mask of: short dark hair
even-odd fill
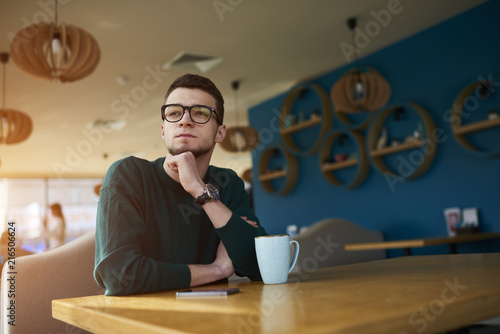
[[[205,77],[199,75],[191,74],[186,74],[176,79],[173,83],[172,83],[165,96],[165,101],[171,93],[171,92],[178,88],[182,88],[199,89],[209,94],[215,99],[216,105],[215,107],[217,115],[217,120],[220,125],[224,124],[223,123],[224,115],[224,100],[222,95],[219,90],[211,80]]]

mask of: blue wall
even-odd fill
[[[445,208],[458,206],[462,208],[477,207],[482,231],[500,231],[500,157],[476,155],[459,145],[452,133],[448,120],[445,116],[450,109],[458,93],[467,85],[483,77],[500,74],[500,1],[491,1],[359,60],[362,65],[375,68],[388,80],[392,88],[391,98],[386,106],[400,105],[410,101],[420,104],[431,114],[437,128],[444,130],[434,161],[426,173],[416,179],[398,183],[391,189],[384,175],[377,170],[370,161],[370,170],[364,182],[355,189],[334,186],[326,180],[320,171],[318,152],[310,156],[298,155],[299,177],[293,190],[285,196],[279,196],[266,192],[258,181],[254,181],[254,199],[256,212],[269,233],[284,233],[288,224],[307,226],[325,217],[339,217],[348,219],[367,228],[381,230],[387,240],[440,236],[447,234],[443,212]],[[267,147],[283,145],[283,141],[276,129],[277,113],[289,91],[249,109],[249,121],[251,126],[259,130],[262,136],[262,144],[252,152],[254,176],[258,174],[258,167],[262,154]],[[351,65],[332,71],[309,82],[319,84],[329,94],[331,87]],[[500,251],[500,240],[459,245],[459,252],[490,251]],[[500,145],[500,127],[486,131],[486,140],[498,149]],[[414,250],[415,254],[449,252],[445,246]],[[348,126],[340,122],[335,116],[331,132],[337,130],[348,130]],[[500,95],[497,91],[489,101],[493,101],[493,108],[500,109]],[[486,109],[492,107],[483,105],[475,112],[483,117]],[[388,254],[397,255],[398,250]],[[364,130],[365,139],[369,130]],[[317,99],[310,97],[312,103]]]

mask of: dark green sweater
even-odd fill
[[[148,161],[134,157],[128,157],[113,164],[107,172],[100,194],[97,216],[96,239],[96,261],[94,276],[98,284],[106,290],[106,295],[124,295],[190,287],[191,276],[187,264],[208,264],[214,261],[219,241],[222,241],[231,259],[237,274],[255,280],[261,280],[255,255],[254,236],[267,234],[262,227],[255,228],[239,217],[244,216],[260,224],[249,204],[249,197],[244,188],[244,184],[234,171],[210,166],[203,182],[213,184],[218,188],[221,200],[234,214],[224,227],[215,229],[202,208],[194,205],[192,196],[184,190],[181,184],[170,178],[163,168],[164,158]]]

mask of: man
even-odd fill
[[[245,191],[243,182],[232,170],[219,168],[209,165],[215,145],[225,139],[226,128],[223,124],[224,108],[222,95],[209,79],[197,75],[187,74],[175,80],[167,92],[162,112],[161,134],[167,149],[166,157],[151,161],[130,157],[115,162],[108,171],[101,189],[97,215],[96,240],[96,264],[94,274],[97,283],[106,290],[106,295],[123,295],[192,287],[225,279],[234,273],[255,280],[261,280],[255,254],[254,237],[267,234],[250,208],[248,195]]]

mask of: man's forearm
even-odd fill
[[[194,265],[188,265],[191,273],[191,278],[190,287],[193,287],[214,282],[231,276],[225,273],[223,269],[213,264],[201,265],[196,264]]]
[[[225,204],[220,201],[209,201],[202,206],[215,228],[220,228],[226,225],[232,216],[232,212]]]
[[[191,274],[191,280],[190,285],[191,287],[209,283],[217,281],[228,277],[234,274],[234,270],[233,265],[224,246],[222,242],[220,242],[217,250],[216,257],[213,263],[207,265],[193,264],[188,266],[190,270]]]

